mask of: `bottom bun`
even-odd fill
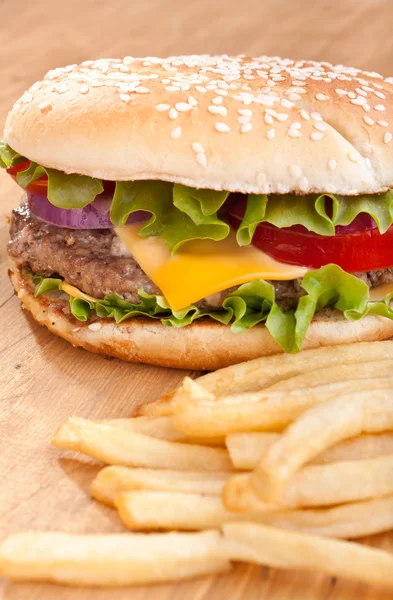
[[[15,290],[24,307],[30,312],[36,321],[75,346],[82,347],[90,351],[119,358],[130,362],[145,363],[167,367],[202,370],[215,370],[235,363],[282,352],[281,348],[274,340],[265,326],[260,325],[240,334],[232,333],[229,326],[222,325],[208,318],[200,320],[191,325],[181,328],[163,326],[159,321],[145,318],[137,318],[118,324],[113,319],[99,319],[86,323],[78,321],[70,314],[66,314],[63,309],[68,307],[68,301],[61,299],[53,299],[46,296],[34,297],[34,291],[29,279],[23,275],[18,267],[11,260],[9,274]],[[304,349],[355,342],[384,340],[393,336],[393,321],[383,317],[368,316],[358,321],[347,321],[341,313],[333,309],[326,309],[316,315],[309,328],[303,345]]]

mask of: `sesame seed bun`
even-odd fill
[[[158,321],[140,318],[117,324],[111,319],[99,319],[90,324],[77,321],[73,316],[64,312],[68,300],[51,299],[47,296],[34,297],[33,288],[28,278],[23,275],[14,262],[10,259],[9,275],[15,290],[25,309],[29,311],[36,321],[75,346],[81,347],[93,352],[119,358],[130,362],[143,363],[176,368],[206,370],[213,370],[262,356],[266,356],[283,352],[280,347],[273,339],[265,326],[257,326],[242,334],[233,334],[229,327],[209,320],[201,320],[189,326],[181,328],[167,328]],[[326,309],[317,314],[309,327],[303,349],[357,342],[385,340],[393,336],[393,321],[377,316],[368,316],[358,321],[347,321],[340,312],[330,309]]]
[[[181,57],[89,61],[51,71],[16,102],[6,121],[5,140],[13,148],[28,158],[47,167],[112,180],[158,179],[178,182],[196,187],[247,193],[329,192],[349,195],[380,192],[393,186],[393,79],[341,65],[263,57],[191,56]]]

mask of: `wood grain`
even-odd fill
[[[23,91],[50,68],[94,57],[133,55],[138,56],[209,52],[271,54],[344,63],[393,75],[393,39],[391,32],[393,5],[391,0],[218,0],[67,0],[41,0],[37,2],[0,0],[0,121],[1,125],[10,106]],[[150,400],[175,386],[185,373],[145,366],[135,366],[88,354],[52,336],[23,313],[7,279],[6,254],[7,228],[6,215],[19,201],[20,193],[11,180],[2,172],[0,178],[0,357],[0,535],[28,528],[58,529],[76,532],[122,531],[115,512],[89,500],[88,486],[98,467],[95,463],[61,454],[50,445],[51,437],[61,421],[71,413],[98,418],[128,416],[139,403]],[[4,600],[173,600],[182,599],[273,600],[356,599],[388,600],[390,593],[313,574],[283,572],[240,565],[229,575],[173,585],[108,591],[72,590],[55,586],[0,582],[0,597]],[[367,540],[371,544],[393,550],[393,536],[384,535]]]

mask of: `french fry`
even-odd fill
[[[258,495],[250,481],[251,476],[247,473],[230,477],[223,490],[223,500],[226,507],[233,511],[256,512],[288,507],[307,507],[324,506],[370,499],[393,494],[393,455],[385,455],[374,459],[332,463],[324,465],[307,466],[298,471],[285,487],[278,503],[274,504],[267,503]]]
[[[393,587],[393,554],[387,552],[351,542],[329,539],[296,532],[283,530],[255,523],[227,523],[223,525],[224,539],[227,543],[227,555],[232,559],[256,563],[278,568],[316,570],[330,575],[358,580],[363,582]]]
[[[265,513],[263,519],[265,524],[284,529],[300,530],[311,534],[341,538],[356,538],[388,531],[393,528],[393,494],[386,497],[331,507],[316,509],[303,509]]]
[[[0,573],[15,580],[50,581],[69,585],[92,586],[114,586],[182,580],[196,576],[226,571],[230,566],[230,562],[221,556],[221,538],[217,531],[206,531],[199,533],[172,533],[144,535],[138,534],[76,535],[54,532],[28,532],[11,535],[0,544]]]
[[[168,394],[163,397],[151,402],[141,405],[138,409],[136,414],[139,416],[156,417],[162,417],[169,416],[173,415],[173,391],[172,394]]]
[[[341,461],[345,461],[369,459],[389,454],[393,454],[393,432],[386,432],[378,434],[364,434],[344,440],[325,450],[314,458],[309,464],[324,464]],[[251,470],[255,468],[265,453],[273,443],[280,438],[280,434],[269,432],[250,432],[229,435],[226,439],[226,444],[232,463],[236,469],[245,470]]]
[[[281,381],[289,379],[303,373],[311,373],[339,365],[364,363],[388,359],[393,359],[393,344],[389,341],[383,342],[367,342],[305,350],[295,355],[280,354],[256,359],[221,369],[198,378],[197,383],[205,389],[219,397],[247,392],[253,392],[268,388]],[[173,400],[176,390],[156,401],[142,405],[137,414],[153,416],[167,416],[173,414]]]
[[[201,494],[192,494],[137,490],[125,492],[119,495],[115,501],[115,505],[124,524],[131,530],[194,530],[215,528],[230,520],[262,520],[264,516],[256,513],[241,514],[229,511],[224,506],[220,497],[214,496],[205,496]]]
[[[247,433],[235,433],[231,434],[226,437],[226,446],[228,450],[230,458],[235,468],[241,470],[252,470],[257,466],[262,457],[267,451],[273,443],[280,439],[281,434],[272,432],[249,432]]]
[[[59,448],[78,451],[109,464],[140,467],[196,471],[229,471],[233,469],[226,449],[171,442],[150,437],[137,433],[75,417],[72,417],[63,423],[55,435],[53,444]]]
[[[225,446],[225,439],[223,436],[207,440],[203,438],[191,438],[175,428],[172,417],[168,416],[148,417],[150,416],[141,416],[141,417],[110,419],[100,420],[95,422],[121,428],[128,431],[132,431],[152,437],[169,441],[206,445]]]
[[[101,424],[119,428],[124,430],[131,431],[159,439],[176,442],[183,442],[187,439],[185,435],[174,427],[172,418],[168,416],[164,416],[162,417],[142,417],[128,418],[108,419],[97,421],[95,421]]]
[[[183,383],[176,397],[174,408],[174,423],[176,428],[193,437],[200,436],[206,438],[227,435],[238,432],[261,431],[279,431],[302,414],[306,410],[338,395],[356,394],[359,387],[358,381],[350,381],[317,387],[306,390],[288,390],[281,392],[265,390],[217,398],[213,397],[194,381],[186,378]],[[362,389],[369,391],[392,389],[393,377],[365,381]]]
[[[250,477],[250,481],[263,500],[273,502],[277,501],[285,485],[299,468],[323,451],[343,439],[357,435],[363,432],[375,433],[393,429],[393,398],[392,387],[384,390],[377,390],[372,393],[362,391],[355,394],[344,395],[311,408],[305,412],[292,424],[287,429],[265,454]]]
[[[205,375],[197,379],[197,383],[217,396],[224,396],[244,392],[254,392],[273,385],[279,381],[286,380],[299,374],[308,372],[315,373],[322,369],[333,367],[337,365],[355,364],[388,359],[393,359],[393,342],[388,341],[384,342],[367,342],[319,348],[310,350],[304,350],[298,354],[290,355],[280,354],[256,359],[231,366]]]
[[[393,359],[388,359],[384,360],[380,359],[376,361],[346,364],[341,364],[324,368],[318,369],[317,375],[312,371],[308,371],[287,379],[282,380],[269,387],[269,389],[279,391],[295,389],[301,389],[325,385],[330,383],[357,380],[374,379],[384,377],[389,377],[393,371]]]
[[[119,466],[109,466],[101,470],[93,481],[90,490],[93,497],[100,501],[113,506],[116,498],[123,492],[133,490],[151,490],[171,492],[181,492],[195,494],[201,494],[209,496],[221,496],[224,485],[230,474],[221,472],[216,473],[164,470],[130,468]]]

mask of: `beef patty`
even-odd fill
[[[32,215],[27,204],[23,204],[13,211],[10,230],[11,239],[8,248],[9,255],[20,265],[29,268],[34,272],[47,276],[59,275],[72,285],[97,298],[113,293],[130,302],[135,303],[139,302],[137,290],[142,287],[147,293],[160,294],[159,288],[151,281],[112,230],[74,230],[62,228],[49,224]],[[298,300],[304,293],[300,285],[301,279],[286,281],[271,281],[275,288],[277,303],[286,310],[295,306]],[[393,281],[393,267],[381,270],[353,274],[372,287]],[[236,288],[230,288],[201,300],[196,305],[203,310],[216,309],[220,307],[225,297]]]

